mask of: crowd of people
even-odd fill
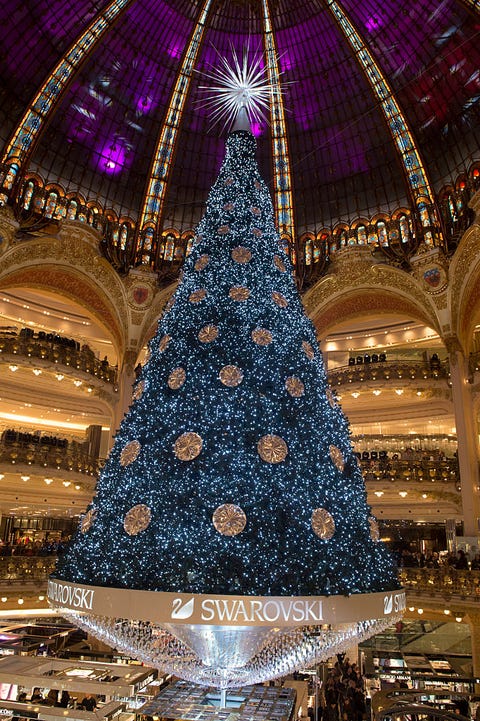
[[[454,569],[461,570],[480,570],[480,553],[474,553],[472,559],[462,548],[455,553],[444,554],[440,555],[436,550],[425,554],[421,552],[404,549],[399,556],[399,567],[410,568]]]
[[[26,691],[20,691],[17,697],[17,702],[24,703],[33,703],[52,707],[67,708],[74,703],[70,696],[69,692],[66,690],[59,691],[51,688],[46,696],[42,695],[42,690],[38,687],[34,687],[30,698]],[[93,712],[97,706],[97,698],[92,694],[86,694],[84,698],[79,702],[75,700],[77,709]]]
[[[7,541],[0,541],[0,557],[23,556],[49,556],[61,553],[68,539],[58,538],[46,539],[34,541],[27,536],[20,536],[14,545]]]
[[[323,721],[362,721],[367,718],[367,711],[366,698],[364,690],[364,680],[356,663],[351,663],[348,657],[339,654],[333,668],[329,670],[328,675],[318,695],[317,719]],[[315,708],[309,707],[308,714],[311,719],[315,719]]]

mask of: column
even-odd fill
[[[472,673],[474,678],[480,678],[480,613],[477,611],[468,611],[468,612],[464,619],[469,625],[471,637],[472,655],[472,664],[473,668]],[[480,688],[480,684],[475,684],[475,693],[479,693]]]
[[[115,409],[111,430],[112,436],[116,433],[122,420],[132,401],[132,389],[135,379],[135,366],[138,354],[136,350],[128,350],[125,354],[119,368],[118,381],[118,402]]]
[[[465,536],[478,536],[479,532],[478,523],[480,516],[480,506],[479,502],[478,437],[471,387],[469,380],[468,362],[456,337],[444,339],[449,355],[453,399],[458,447],[458,454]]]

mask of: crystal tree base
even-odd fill
[[[373,619],[337,626],[306,626],[293,629],[283,629],[269,632],[267,637],[262,639],[259,650],[242,666],[237,667],[218,665],[206,665],[191,648],[160,626],[147,622],[71,613],[64,614],[76,625],[91,633],[109,645],[163,671],[203,686],[214,686],[222,689],[237,688],[244,685],[249,685],[284,676],[301,667],[307,667],[326,660],[336,654],[344,651],[354,643],[358,643],[380,632],[399,619],[401,615],[395,615],[387,619]],[[225,639],[219,661],[227,663],[228,657],[236,657],[235,636],[228,627],[220,627],[216,629],[218,636],[224,635]],[[194,627],[197,634],[207,637],[211,632],[209,627]],[[263,629],[256,629],[257,633]]]
[[[77,585],[51,578],[48,589],[49,601],[62,615],[111,646],[148,664],[195,683],[227,689],[261,682],[287,674],[298,668],[320,662],[377,633],[398,620],[405,606],[405,594],[402,590],[383,593],[353,594],[349,596],[269,597],[180,594]]]

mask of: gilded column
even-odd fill
[[[458,458],[460,474],[465,536],[477,536],[479,532],[478,521],[480,517],[479,489],[478,448],[478,431],[476,425],[472,392],[469,380],[468,362],[456,337],[444,339],[449,355],[452,390],[458,447]]]

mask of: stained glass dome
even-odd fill
[[[228,58],[248,45],[252,55],[260,56],[270,81],[284,90],[266,122],[255,124],[261,173],[270,183],[280,231],[290,244],[301,282],[310,266],[355,235],[355,242],[384,246],[405,243],[413,236],[433,244],[449,242],[466,204],[465,191],[479,181],[480,15],[475,0],[417,0],[314,1],[298,0],[115,0],[109,2],[86,0],[7,0],[0,10],[3,40],[0,61],[2,93],[0,106],[4,202],[11,202],[13,165],[15,200],[24,216],[41,215],[48,220],[84,220],[100,229],[107,255],[121,270],[143,262],[159,270],[182,259],[221,161],[223,148],[222,127],[213,127],[207,110],[202,106],[199,86],[208,82],[202,74],[217,61],[217,52]]]

